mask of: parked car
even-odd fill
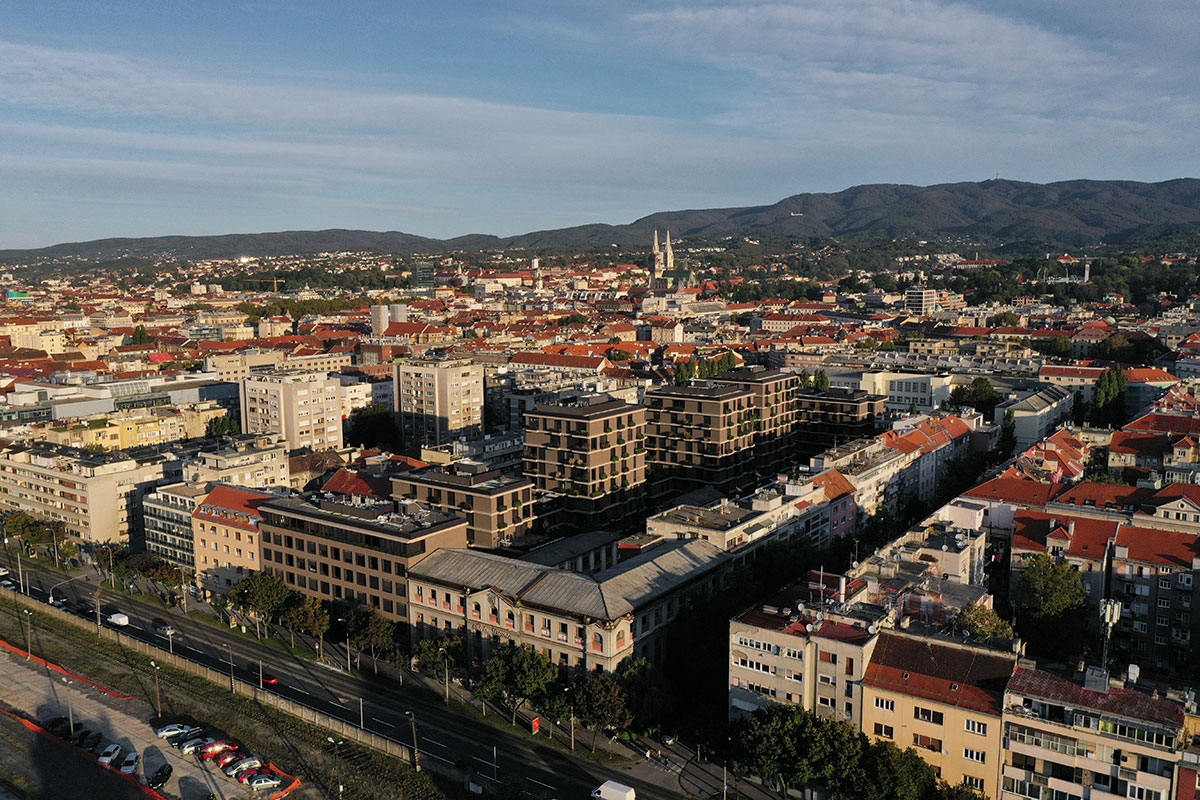
[[[116,612],[109,615],[108,620],[107,620],[109,624],[117,627],[124,627],[129,625],[131,619],[125,614],[120,612]]]
[[[205,732],[202,728],[197,727],[169,736],[166,741],[173,747],[178,748],[184,744],[194,739],[202,737]]]
[[[234,743],[225,741],[217,741],[200,748],[198,752],[201,759],[208,760],[214,760],[219,755],[225,752],[229,752],[238,750],[238,745]]]
[[[80,748],[84,751],[89,753],[94,752],[96,748],[102,740],[102,736],[100,732],[96,731],[89,734],[89,736],[80,743]]]
[[[235,777],[241,783],[246,784],[253,778],[259,775],[271,773],[268,767],[254,767],[237,773]]]
[[[101,754],[98,759],[99,763],[111,766],[114,761],[120,756],[122,749],[118,744],[110,744]]]
[[[168,763],[163,763],[147,781],[147,786],[156,790],[162,787],[169,779],[173,771],[172,766]]]
[[[70,742],[75,745],[81,745],[86,738],[91,735],[91,731],[80,726],[77,732],[70,738]]]
[[[10,580],[6,579],[0,581],[0,587],[8,590],[15,591],[17,590],[17,585]]]
[[[237,751],[228,751],[217,756],[214,760],[216,764],[219,768],[223,768],[245,758],[245,754]]]
[[[202,747],[217,740],[209,738],[195,738],[181,745],[179,749],[184,755],[192,754]]]
[[[261,766],[261,762],[258,758],[252,757],[247,757],[235,762],[224,768],[224,773],[228,776],[234,777],[238,773],[244,770]]]
[[[68,718],[65,716],[54,716],[39,723],[40,727],[48,731],[52,731],[55,728],[68,723]]]
[[[5,578],[10,574],[10,570],[6,567],[0,566],[0,578]]]
[[[126,756],[120,768],[120,771],[125,774],[135,774],[139,760],[139,754],[135,751],[131,751]]]
[[[177,634],[177,631],[171,626],[167,624],[162,624],[155,626],[155,632],[159,635],[167,637],[173,636]]]
[[[281,785],[282,781],[278,776],[272,773],[267,773],[258,775],[249,780],[247,784],[249,788],[256,791],[275,788]]]
[[[170,723],[155,730],[156,735],[160,738],[167,738],[175,735],[193,730],[195,726],[190,725],[183,723]]]

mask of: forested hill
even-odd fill
[[[659,212],[624,225],[598,224],[535,232],[504,238],[478,233],[442,241],[400,232],[374,232],[341,229],[213,236],[172,236],[136,239],[109,239],[21,251],[0,251],[0,261],[13,261],[66,257],[109,259],[125,256],[171,255],[186,259],[276,255],[365,250],[398,254],[433,253],[456,250],[597,248],[646,246],[654,230],[670,230],[674,238],[694,243],[716,243],[731,237],[762,238],[777,241],[832,237],[871,239],[918,239],[997,246],[1007,242],[1036,241],[1067,247],[1147,241],[1200,230],[1200,180],[1185,178],[1156,183],[1080,180],[1041,184],[1004,180],[919,186],[886,184],[856,186],[839,192],[797,194],[767,206]]]

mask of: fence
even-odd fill
[[[362,728],[355,724],[338,718],[296,701],[277,695],[234,677],[232,681],[235,695],[242,696],[337,734],[341,738],[412,763],[412,748],[408,745]],[[217,685],[229,686],[231,681],[230,673],[213,669],[180,654],[173,654],[113,628],[99,626],[100,637],[109,640],[189,674],[205,679]],[[13,592],[15,599],[20,603],[67,624],[95,631],[97,624],[19,593]],[[421,765],[460,779],[463,775],[449,761],[421,751]]]

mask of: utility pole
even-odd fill
[[[365,729],[365,720],[364,703],[364,699],[360,696],[360,729]]]
[[[442,657],[444,668],[444,703],[447,707],[449,704],[449,693],[448,678],[449,660],[447,650],[443,647],[439,647],[439,653]]]
[[[225,642],[229,658],[229,665],[230,685],[231,693],[235,693],[234,674],[234,664],[232,655],[231,644]]]
[[[66,693],[68,702],[70,735],[74,736],[73,709],[73,701],[70,686],[71,688],[72,681],[64,677],[63,682],[67,687]]]
[[[419,772],[420,768],[417,741],[417,733],[415,716],[412,711],[404,711],[405,715],[410,719],[411,724],[413,747],[412,745],[413,763],[414,771]]]
[[[26,616],[26,624],[27,654],[26,659],[27,661],[31,659],[32,642],[31,641],[31,623],[33,612],[27,609],[21,609]]]
[[[162,714],[161,698],[159,680],[159,674],[160,668],[153,659],[150,663],[154,670],[154,674],[156,695],[156,708],[158,716],[161,718]]]

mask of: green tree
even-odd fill
[[[222,436],[235,436],[241,433],[240,426],[240,421],[234,417],[226,415],[210,419],[206,427],[206,432],[207,436],[214,438]]]
[[[328,630],[331,622],[329,612],[321,601],[312,597],[308,597],[289,606],[281,617],[281,622],[287,629],[293,633],[293,645],[295,632],[306,633],[320,640]]]
[[[824,369],[818,369],[814,375],[813,382],[814,388],[820,392],[825,392],[829,390],[830,386],[830,382],[827,374]]]
[[[989,321],[989,327],[1009,327],[1019,325],[1019,320],[1016,314],[1011,311],[1005,311],[992,317]]]
[[[259,571],[251,574],[231,589],[227,594],[230,603],[264,620],[271,620],[281,611],[292,595],[292,591],[281,577],[269,572]]]
[[[1007,458],[1013,455],[1015,448],[1015,414],[1011,408],[1005,410],[1001,427],[1001,434],[998,443],[998,450],[1003,458]]]
[[[374,404],[365,408],[355,410],[348,420],[346,436],[346,442],[351,445],[398,449],[402,444],[400,431],[396,424],[394,416],[389,408],[381,404]]]
[[[150,343],[150,337],[145,326],[140,324],[135,327],[131,337],[131,344],[136,345],[144,345]]]
[[[463,638],[459,636],[446,635],[427,638],[417,643],[415,655],[422,668],[439,677],[443,677],[447,669],[450,675],[458,675],[465,662],[465,650]]]
[[[1073,657],[1083,645],[1083,631],[1087,628],[1083,617],[1086,607],[1086,594],[1080,573],[1068,562],[1038,552],[1027,562],[1017,582],[1013,600],[1017,615],[1017,629],[1035,652],[1061,658]]]
[[[673,684],[667,680],[665,675],[645,658],[624,660],[619,668],[616,676],[625,692],[633,718],[631,723],[639,732],[647,732],[660,727],[666,719],[675,705],[674,688]]]
[[[608,355],[609,360],[616,362],[621,362],[631,360],[634,356],[634,354],[626,350],[617,348],[610,351]]]
[[[950,623],[951,629],[958,632],[965,632],[980,638],[1011,638],[1014,634],[1012,627],[1008,622],[1004,620],[993,610],[977,603],[970,603],[962,609]]]
[[[505,642],[493,649],[488,659],[484,662],[481,676],[475,685],[474,692],[483,698],[502,702],[509,707],[512,713],[512,724],[516,725],[516,716],[519,709],[530,698],[544,691],[557,678],[557,668],[540,653],[530,648],[520,647],[510,642]]]
[[[370,651],[373,661],[381,655],[388,656],[396,650],[395,625],[374,608],[357,607],[351,614],[348,626],[348,638],[350,643],[360,651]]]
[[[590,673],[584,678],[576,682],[574,689],[575,711],[577,716],[583,724],[590,728],[592,733],[592,751],[595,752],[597,736],[601,732],[624,730],[634,719],[628,708],[625,692],[618,681],[602,673]]]
[[[696,377],[696,368],[694,362],[690,360],[684,360],[676,366],[674,381],[675,385],[686,385],[692,378]]]

